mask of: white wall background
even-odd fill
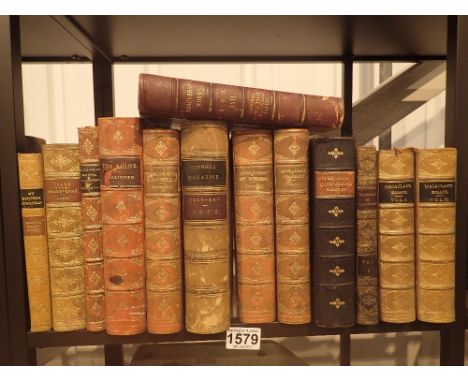
[[[295,92],[334,96],[342,96],[342,65],[337,63],[234,64],[116,64],[113,71],[115,92],[114,96],[115,116],[138,116],[137,103],[138,73],[143,72],[178,77]],[[77,143],[77,127],[94,124],[92,73],[91,64],[23,64],[23,85],[25,116],[25,128],[27,134],[44,138],[49,143]],[[444,92],[392,127],[392,144],[396,147],[410,146],[419,147],[441,147],[444,143],[444,128],[445,92]],[[366,94],[379,84],[379,71],[378,64],[355,64],[353,100]],[[412,64],[393,64],[394,75]]]

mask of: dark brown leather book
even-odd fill
[[[362,146],[357,148],[357,172],[356,176],[357,180],[356,227],[357,270],[357,323],[363,325],[370,325],[377,324],[379,319],[378,312],[378,268],[377,245],[377,152],[375,146]]]
[[[130,335],[144,332],[146,328],[146,315],[144,225],[142,137],[139,118],[99,118],[98,123],[98,136],[101,171],[100,175],[101,191],[103,246],[106,310],[106,332],[115,335]]]
[[[183,328],[182,266],[180,180],[180,143],[179,130],[155,128],[143,130],[145,227],[147,308],[147,328],[149,333],[160,334],[178,333]]]
[[[224,332],[230,325],[230,262],[231,244],[229,186],[228,131],[225,122],[199,121],[184,121],[181,132],[182,192],[182,203],[185,279],[186,313],[186,330],[193,333],[206,334]]]
[[[307,129],[290,128],[276,130],[274,136],[275,205],[276,235],[276,260],[278,312],[278,322],[288,324],[303,324],[311,322],[310,291],[310,255],[309,222],[309,133]]]
[[[355,324],[355,265],[356,261],[355,248],[355,172],[356,160],[354,139],[349,137],[338,138],[311,138],[311,159],[312,167],[311,186],[313,193],[311,220],[311,227],[314,305],[314,315],[316,325],[324,327],[348,327]]]
[[[80,157],[81,187],[81,193],[83,224],[83,249],[85,264],[86,290],[86,305],[87,327],[87,331],[100,331],[105,330],[105,306],[104,283],[104,268],[102,250],[102,228],[100,182],[100,169],[98,136],[97,127],[92,126],[78,128],[79,147]]]
[[[341,127],[344,116],[343,102],[341,98],[316,96],[253,88],[167,77],[141,73],[139,79],[139,97],[138,102],[140,115],[144,117],[161,118],[179,118],[208,120],[217,119],[235,123],[293,127],[306,127],[313,131],[323,131]]]
[[[416,202],[416,292],[417,318],[422,321],[437,323],[446,323],[455,321],[455,250],[456,222],[456,184],[457,152],[455,148],[415,149]]]
[[[379,255],[379,289],[380,319],[385,322],[394,323],[406,323],[414,321],[416,317],[415,300],[415,264],[414,189],[414,149],[410,148],[378,151],[378,217],[379,243],[378,247]]]
[[[271,131],[250,129],[232,132],[232,142],[234,169],[234,195],[236,230],[236,253],[237,287],[239,318],[241,322],[250,323],[262,323],[274,321],[276,317],[275,258],[274,212],[273,161],[273,140]]]

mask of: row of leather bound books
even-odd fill
[[[454,320],[455,199],[456,149],[400,149],[376,151],[373,146],[356,147],[353,138],[321,138],[310,133],[340,127],[343,119],[341,100],[299,95],[288,104],[288,96],[251,88],[251,94],[239,88],[141,75],[139,113],[145,117],[176,118],[169,125],[142,118],[100,118],[97,127],[78,128],[79,144],[43,144],[41,153],[18,154],[31,331],[105,330],[112,335],[127,335],[145,332],[165,334],[183,331],[206,334],[226,331],[233,316],[246,323],[316,324],[325,327],[347,327],[355,324],[400,323],[415,321],[450,322]],[[193,120],[189,117],[212,116],[207,110],[226,121]],[[270,120],[274,129],[252,125]],[[163,82],[149,87],[151,80]]]

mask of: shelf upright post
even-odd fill
[[[378,139],[379,145],[379,149],[391,149],[392,135],[392,130],[390,125],[387,130],[380,134]],[[379,64],[379,82],[382,83],[388,79],[392,76],[392,62],[383,62]]]
[[[345,116],[342,128],[341,129],[341,136],[353,136],[352,119],[352,107],[353,99],[352,101],[353,91],[353,66],[354,62],[351,57],[347,57],[343,64],[343,89],[344,111],[344,116]]]
[[[99,55],[93,58],[93,77],[94,103],[96,126],[99,117],[110,117],[114,115],[113,88],[112,63],[106,58]],[[106,365],[113,366],[123,365],[123,349],[121,344],[119,345],[104,345],[105,363]]]
[[[7,297],[6,286],[5,263],[5,255],[3,250],[4,246],[3,229],[3,218],[0,213],[0,366],[6,366],[10,365],[11,361],[10,357],[9,340],[9,325],[8,320]]]
[[[20,201],[17,159],[17,152],[24,152],[25,146],[21,65],[20,16],[0,16],[0,57],[2,57],[2,68],[0,72],[0,113],[2,120],[0,131],[0,141],[2,145],[0,152],[0,179],[3,250],[1,261],[5,263],[5,271],[6,293],[8,301],[8,309],[10,361],[10,365],[26,365],[35,363],[35,349],[29,349],[27,345],[27,333],[29,326],[29,316],[27,306],[27,295]]]
[[[93,78],[94,100],[94,105],[96,124],[99,117],[112,117],[114,114],[113,89],[112,62],[108,61],[107,58],[100,56],[93,57]]]
[[[468,209],[468,151],[468,100],[468,16],[448,16],[447,51],[446,107],[445,147],[456,147],[458,152],[457,171],[457,180],[456,237],[455,284],[455,303],[456,321],[451,328],[441,331],[440,361],[441,365],[464,365],[465,313],[465,298],[467,257]]]

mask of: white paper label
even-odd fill
[[[256,350],[260,350],[261,336],[261,328],[245,327],[230,327],[226,332],[226,349]]]

